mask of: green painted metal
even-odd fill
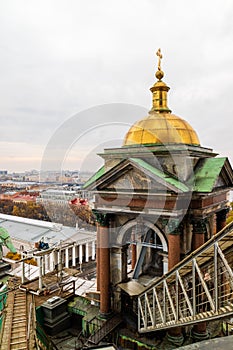
[[[4,308],[6,303],[7,297],[7,286],[5,285],[1,288],[0,297],[0,311],[3,311]]]
[[[207,158],[202,161],[200,165],[197,165],[197,167],[194,172],[194,184],[193,191],[198,192],[204,192],[208,193],[212,191],[227,158],[225,157],[223,158]]]
[[[81,296],[76,296],[73,300],[68,303],[68,312],[71,314],[76,314],[82,317],[82,331],[84,335],[88,336],[94,332],[96,328],[96,325],[92,322],[90,321],[95,320],[99,313],[99,307],[95,306],[91,304],[90,300],[87,299]]]
[[[3,327],[2,328],[3,324],[5,315],[3,311],[5,307],[7,300],[7,295],[8,290],[7,285],[3,285],[2,289],[1,287],[0,298],[0,341],[2,337]]]
[[[0,258],[2,258],[1,249],[2,245],[6,246],[12,253],[17,253],[17,252],[11,240],[10,236],[8,232],[5,228],[1,227],[0,228]]]
[[[105,171],[105,167],[103,165],[94,175],[90,177],[84,185],[83,187],[84,189],[86,188],[94,182],[98,180],[103,174],[104,176]]]
[[[121,344],[123,340],[124,341],[128,343],[127,345],[130,346],[132,346],[133,349],[135,344],[136,345],[138,349],[143,349],[155,350],[159,348],[156,346],[147,344],[142,342],[137,339],[130,336],[126,336],[126,335],[119,334],[119,341]]]

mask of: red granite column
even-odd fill
[[[180,236],[182,229],[177,220],[170,220],[169,225],[169,229],[170,233],[168,235],[168,270],[171,270],[179,261],[180,263]],[[183,342],[183,337],[181,327],[176,327],[169,329],[167,336],[168,340],[173,344],[177,346],[181,346]]]
[[[215,235],[217,232],[217,228],[216,224],[217,226],[216,218],[216,214],[214,213],[210,216],[210,220],[211,232],[212,233],[211,236]]]
[[[105,213],[98,212],[97,210],[92,210],[96,218],[97,226],[97,288],[100,292],[100,312],[103,316],[108,314],[110,310],[110,295],[109,291],[110,281],[110,262],[109,239],[109,229],[108,225],[109,221],[109,215]]]
[[[132,271],[135,267],[137,258],[137,249],[136,244],[132,244],[131,249],[131,263]]]
[[[195,232],[195,229],[193,229],[193,250],[195,250],[201,246],[205,243],[205,234],[202,230],[202,232]]]
[[[192,242],[193,250],[195,250],[201,246],[205,243],[205,236],[206,228],[205,221],[202,219],[197,219],[193,221],[193,240]],[[204,340],[209,338],[209,335],[206,330],[206,322],[201,322],[199,323],[194,325],[192,331],[192,336],[194,340],[199,341]]]
[[[100,291],[100,226],[97,222],[96,227],[97,225],[97,237],[96,254],[96,266],[97,282],[97,291]]]
[[[171,270],[180,260],[180,235],[178,234],[174,234],[170,233],[168,236],[168,270]]]
[[[100,226],[100,251],[99,249],[100,255],[100,308],[100,314],[105,315],[109,314],[110,308],[110,295],[109,291],[110,281],[110,263],[109,242],[109,230],[107,226]]]

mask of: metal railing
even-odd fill
[[[96,344],[96,345],[115,329],[118,325],[122,323],[122,318],[117,314],[116,314],[109,319],[104,321],[102,320],[98,320],[97,316],[93,318],[89,324],[94,324],[97,326],[95,330],[93,330],[93,334],[91,334],[87,340],[86,345],[88,345],[88,343],[92,344]]]
[[[67,298],[74,295],[75,293],[75,282],[74,280],[68,281],[70,280],[66,281],[60,284],[60,293],[61,297],[66,298]]]
[[[233,314],[233,223],[231,223],[202,246],[178,264],[168,273],[157,280],[154,285],[150,287],[138,297],[138,331],[142,333],[184,325],[192,324],[208,320],[229,316]]]

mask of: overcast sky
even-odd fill
[[[0,5],[0,114],[1,126],[0,155],[1,159],[0,168],[15,171],[38,169],[46,147],[57,132],[63,130],[75,114],[78,118],[77,135],[86,135],[77,143],[72,134],[67,159],[64,163],[65,168],[79,169],[82,162],[88,168],[92,163],[88,163],[87,154],[98,151],[102,146],[120,144],[129,125],[142,117],[142,112],[151,109],[151,95],[149,88],[154,84],[157,61],[155,53],[160,46],[163,54],[162,67],[165,73],[164,80],[171,89],[169,93],[169,106],[173,112],[188,121],[198,133],[202,145],[213,149],[222,156],[228,156],[232,163],[233,155],[232,113],[233,109],[233,4],[232,0],[161,0],[88,0],[1,0]],[[95,126],[104,124],[95,107],[110,103],[111,108],[106,110],[104,121],[106,130]],[[114,112],[114,104],[127,104],[138,107],[138,116],[136,108],[132,107],[129,112]],[[85,118],[85,111],[91,108],[95,133]]]

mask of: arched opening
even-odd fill
[[[159,237],[156,233],[156,232],[151,229],[150,229],[146,232],[145,237],[149,234],[149,241],[150,242],[146,243],[146,250],[144,259],[142,263],[141,270],[141,274],[147,275],[151,277],[157,277],[162,276],[163,272],[163,249],[160,238]],[[141,243],[144,247],[144,243],[143,239]]]
[[[164,235],[157,226],[148,221],[139,222],[135,220],[132,220],[122,227],[118,236],[119,244],[121,240],[121,245],[126,247],[125,252],[127,255],[123,261],[127,261],[127,272],[125,268],[127,275],[122,279],[129,279],[138,280],[141,284],[146,284],[151,281],[151,279],[161,276],[168,271],[167,260],[167,254],[168,250],[167,246],[167,242]]]

